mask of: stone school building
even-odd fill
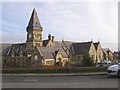
[[[27,33],[27,39],[25,43],[9,44],[2,44],[2,64],[3,68],[12,68],[16,67],[23,68],[40,68],[43,66],[67,66],[68,62],[71,60],[75,63],[81,62],[79,61],[83,59],[82,58],[85,52],[89,53],[90,57],[94,60],[95,63],[105,59],[108,60],[112,60],[112,51],[111,53],[110,49],[103,49],[101,46],[100,42],[96,42],[94,43],[93,41],[87,42],[79,42],[79,43],[67,41],[61,40],[63,41],[55,41],[55,36],[53,36],[50,34],[49,34],[47,39],[45,40],[43,40],[42,35],[43,28],[42,27],[38,17],[37,13],[35,9],[33,9],[32,14],[27,27],[26,29]]]

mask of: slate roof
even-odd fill
[[[18,44],[12,44],[11,49],[9,53],[10,57],[13,53],[15,56],[19,56],[19,54],[21,54],[26,55],[26,51],[27,47],[26,49],[26,43],[20,43]]]
[[[44,59],[54,59],[56,55],[55,52],[59,50],[64,58],[67,58],[68,57],[64,50],[63,49],[61,45],[61,47],[59,46],[52,46],[48,47],[37,47],[39,52],[40,53],[41,53]]]
[[[39,20],[37,13],[34,7],[29,23],[28,22],[28,27],[26,28],[32,28],[30,27],[34,28],[42,28],[42,27]],[[40,30],[41,30],[42,29],[40,29]]]
[[[72,45],[74,42],[68,41],[62,41],[63,43],[63,48],[65,52],[66,52],[68,56],[72,55],[73,52]]]
[[[76,42],[67,41],[63,41],[63,42],[65,45],[65,47],[66,45],[69,50],[71,46],[71,45]]]
[[[63,46],[61,45],[63,45],[61,41],[55,41],[55,46],[59,47],[59,48]]]
[[[111,50],[108,48],[103,48],[103,52],[104,54],[108,54],[108,50],[109,51]]]
[[[42,52],[43,58],[46,59],[54,59],[54,53],[52,52]]]
[[[47,45],[49,41],[50,40],[43,40],[43,46],[47,46]]]
[[[72,54],[73,53],[72,46],[72,44],[75,42],[67,41],[61,41],[63,42],[59,41],[56,41],[55,44],[57,47],[61,47],[61,45],[63,49],[66,54],[67,53],[68,56]],[[67,46],[67,51],[66,49]],[[65,52],[65,51],[66,51],[67,52]]]
[[[55,41],[55,46],[60,47],[62,46],[62,42],[58,41]],[[49,41],[50,40],[43,40],[43,46],[47,46],[47,45]]]
[[[2,48],[2,56],[7,56],[8,52],[9,52],[12,45],[13,44],[2,43],[4,44],[0,44]]]
[[[47,47],[43,46],[44,47],[37,47],[39,52],[43,55],[43,58],[48,59],[54,59],[56,54],[55,52],[59,50],[64,58],[68,58],[69,57],[68,55],[63,48],[64,45],[67,46],[67,47],[69,51],[69,53],[74,53],[72,54],[77,55],[84,54],[84,53],[89,51],[91,44],[91,42],[76,43],[67,41],[64,41],[64,43],[60,41],[55,41],[55,46],[51,46]],[[4,51],[3,55],[6,55],[6,52],[9,56],[10,55],[14,54],[15,56],[19,56],[20,52],[21,53],[24,55],[26,55],[26,48],[27,50],[26,45],[26,43],[21,43],[17,44],[7,45],[2,45],[5,46],[1,49]],[[9,49],[9,53],[7,53],[8,51]]]
[[[76,55],[80,55],[86,53],[84,52],[89,52],[90,46],[91,46],[91,42],[84,42],[82,43],[74,43],[72,44],[73,50],[73,54]]]

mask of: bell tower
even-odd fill
[[[33,50],[36,45],[39,46],[43,46],[42,36],[42,32],[43,30],[41,24],[40,24],[38,16],[36,11],[35,8],[34,8],[32,12],[32,14],[30,20],[26,29],[27,33],[27,39],[26,43],[27,45],[27,49],[31,51],[32,50]]]

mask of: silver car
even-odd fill
[[[107,70],[107,74],[110,76],[115,76],[120,77],[120,63],[117,64],[109,66]]]

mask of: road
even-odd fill
[[[113,77],[111,78],[106,75],[96,75],[92,76],[62,76],[46,77],[39,77],[31,76],[33,77],[29,76],[3,76],[2,80],[3,82],[3,88],[118,88],[118,78]]]

